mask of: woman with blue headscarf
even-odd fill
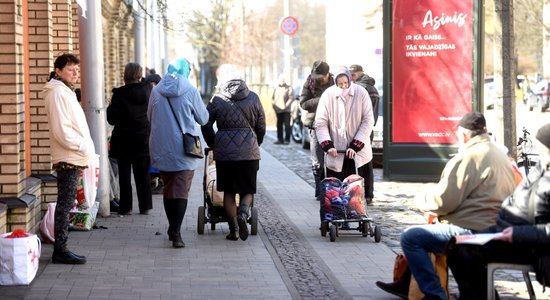
[[[173,247],[180,248],[185,246],[180,233],[181,226],[187,208],[188,196],[195,170],[199,165],[200,159],[184,155],[182,131],[198,137],[200,131],[196,126],[196,122],[203,126],[208,121],[209,115],[197,89],[191,85],[188,79],[191,67],[186,59],[179,59],[169,64],[167,73],[156,86],[152,89],[147,113],[151,126],[151,130],[149,146],[152,166],[160,170],[160,174],[164,183],[163,202],[169,225],[168,232],[169,240],[173,242]]]

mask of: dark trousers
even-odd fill
[[[54,217],[55,221],[54,226],[54,233],[55,239],[54,246],[54,250],[63,252],[67,250],[67,245],[69,222],[69,213],[75,201],[78,182],[80,178],[80,170],[59,170],[57,173],[57,183],[58,195]]]
[[[123,213],[132,211],[132,206],[133,199],[132,194],[131,175],[133,170],[140,213],[153,208],[152,207],[152,193],[150,184],[151,182],[149,170],[150,168],[150,158],[147,156],[130,159],[122,158],[117,159],[118,163],[120,192],[119,212]]]
[[[468,245],[464,244],[456,245],[451,241],[447,258],[447,262],[459,287],[460,299],[467,300],[486,299],[487,291],[487,264],[493,262],[508,263],[531,264],[535,263],[536,259],[536,251],[528,245],[522,244],[516,244],[500,241],[492,241],[484,245]]]
[[[278,113],[276,114],[277,120],[277,137],[279,142],[284,142],[282,141],[290,142],[290,141],[292,130],[290,126],[290,112],[281,112],[283,113]],[[283,126],[284,128],[284,140],[283,137]]]

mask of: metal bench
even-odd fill
[[[487,300],[495,300],[494,275],[495,271],[499,269],[512,270],[517,270],[522,271],[523,277],[525,281],[528,291],[529,299],[536,300],[536,296],[529,276],[529,272],[533,272],[535,271],[532,265],[522,264],[498,263],[489,263],[487,267]]]

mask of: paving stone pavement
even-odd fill
[[[258,176],[258,190],[254,205],[259,211],[259,235],[251,236],[245,241],[229,241],[225,239],[228,229],[226,224],[217,224],[214,231],[208,224],[203,235],[197,233],[198,206],[203,205],[202,179],[203,172],[201,168],[196,171],[182,232],[186,247],[182,249],[173,249],[166,236],[167,223],[164,214],[161,195],[154,195],[154,209],[150,215],[139,215],[135,209],[133,215],[120,217],[115,214],[109,217],[100,217],[97,221],[98,228],[88,232],[70,232],[69,245],[76,253],[88,256],[88,263],[84,265],[55,265],[50,263],[52,245],[43,245],[38,275],[29,286],[0,287],[0,299],[288,299],[397,299],[375,287],[376,280],[389,281],[392,275],[393,260],[396,252],[400,252],[398,241],[399,233],[409,225],[423,223],[422,217],[410,209],[411,196],[432,184],[384,182],[380,168],[375,171],[375,205],[369,208],[369,214],[383,231],[382,243],[375,243],[371,237],[363,237],[359,234],[341,235],[332,243],[319,232],[318,202],[313,199],[314,191],[308,155],[298,144],[274,145],[274,131],[269,131],[262,149],[262,159]],[[520,275],[507,273],[498,277],[498,287],[503,299],[528,299]],[[542,295],[540,286],[535,285],[538,299],[547,299],[550,292]]]

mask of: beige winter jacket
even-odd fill
[[[514,192],[515,186],[514,174],[511,163],[507,157],[490,138],[488,134],[483,134],[474,137],[467,142],[464,149],[447,162],[437,186],[432,190],[416,197],[416,204],[422,211],[432,211],[438,214],[442,220],[446,220],[450,223],[461,227],[478,231],[491,225],[495,224],[497,214],[504,199]]]
[[[355,162],[358,168],[364,165],[372,160],[372,151],[370,141],[370,135],[373,128],[374,120],[371,100],[367,91],[362,86],[351,83],[349,96],[344,101],[340,94],[341,90],[338,86],[334,85],[330,87],[322,94],[317,108],[314,126],[320,144],[321,143],[330,139],[337,150],[344,150],[348,149],[353,139],[359,140],[365,144],[362,150],[356,153]],[[326,156],[326,167],[337,172],[341,172],[344,158],[344,154],[338,154],[337,157]]]
[[[44,99],[48,117],[52,163],[64,162],[79,166],[87,166],[90,159],[95,153],[94,144],[91,137],[84,112],[78,101],[74,92],[66,85],[61,81],[52,78],[43,88],[41,95]]]

